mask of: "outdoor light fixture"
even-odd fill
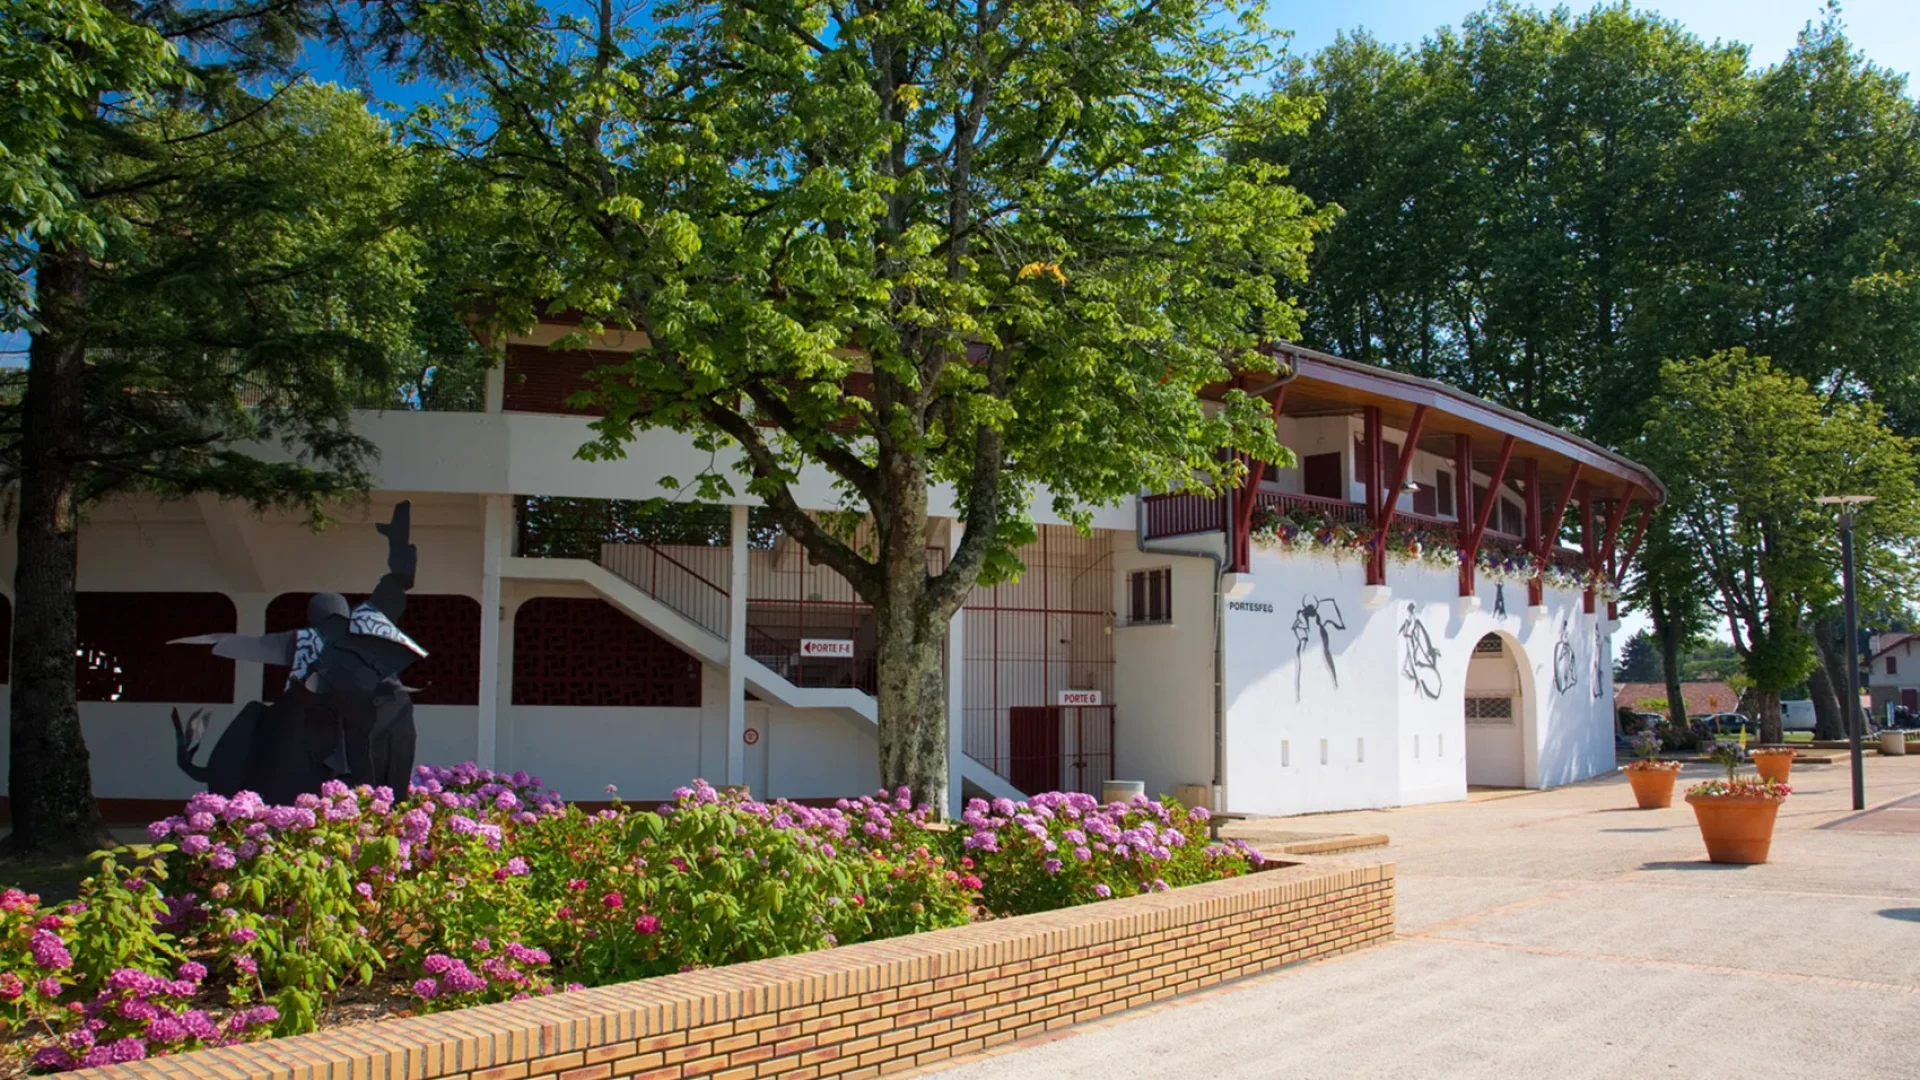
[[[1839,506],[1847,659],[1847,682],[1843,704],[1847,708],[1852,777],[1853,808],[1857,811],[1865,810],[1861,711],[1859,703],[1859,673],[1857,613],[1852,535],[1854,507],[1874,501],[1875,497],[1862,495],[1816,497],[1817,504]]]
[[[1403,492],[1409,494],[1417,494],[1420,489],[1420,485],[1417,481],[1409,480],[1402,487]]]

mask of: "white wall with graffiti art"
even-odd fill
[[[1492,773],[1512,786],[1546,787],[1584,779],[1614,767],[1610,630],[1602,616],[1587,615],[1579,592],[1548,589],[1543,606],[1528,608],[1526,584],[1480,580],[1473,598],[1460,598],[1456,573],[1420,564],[1390,565],[1386,589],[1368,589],[1361,560],[1256,548],[1251,567],[1252,590],[1228,602],[1225,617],[1225,807],[1236,812],[1278,814],[1415,804],[1463,798],[1484,764],[1516,763]],[[1501,647],[1476,653],[1476,646],[1491,634]]]

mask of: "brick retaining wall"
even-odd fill
[[[1299,961],[1356,949],[1394,934],[1394,872],[1391,864],[1306,863],[1226,881],[902,938],[604,987],[540,999],[381,1022],[86,1071],[85,1080],[645,1080],[870,1077],[973,1052]]]

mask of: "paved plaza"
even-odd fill
[[[1637,812],[1623,777],[1617,775],[1546,793],[1480,793],[1464,804],[1247,822],[1228,833],[1248,838],[1303,830],[1389,833],[1398,874],[1399,937],[1385,946],[1268,975],[957,1064],[939,1073],[950,1080],[1158,1078],[1701,1077],[1738,1073],[1790,1078],[1913,1079],[1920,1064],[1920,827],[1920,757],[1867,759],[1869,816],[1851,814],[1848,768],[1839,754],[1834,765],[1797,767],[1768,865],[1742,868],[1706,864],[1690,807]],[[1711,776],[1711,767],[1688,766],[1681,784]]]

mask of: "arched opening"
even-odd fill
[[[1466,772],[1468,787],[1524,787],[1526,780],[1524,685],[1514,646],[1498,634],[1488,633],[1476,643],[1467,670],[1464,703]]]

